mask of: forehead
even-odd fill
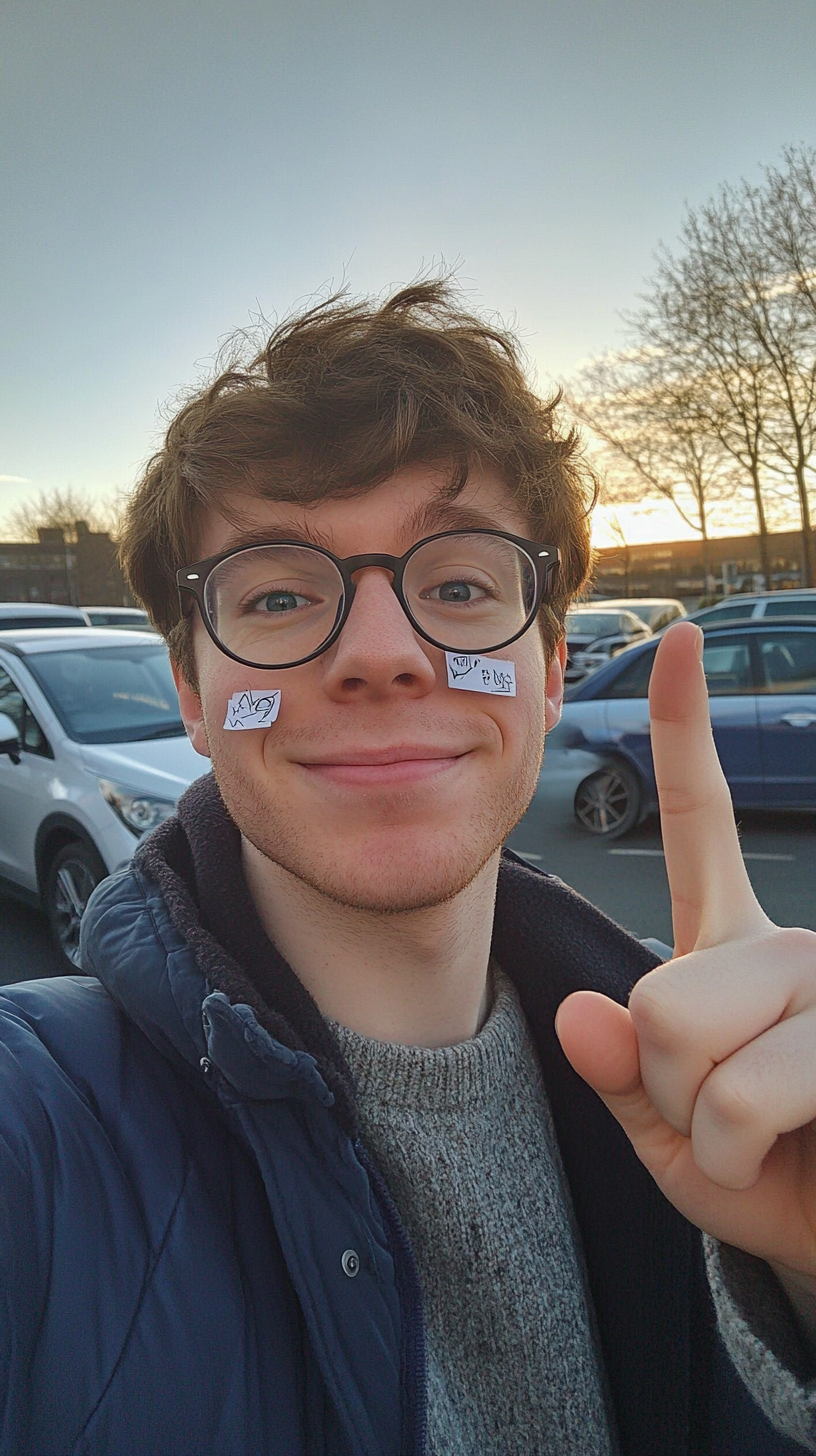
[[[222,512],[208,507],[200,522],[199,546],[202,559],[257,539],[267,531],[273,536],[287,535],[319,544],[341,556],[373,550],[400,555],[418,540],[439,530],[493,528],[527,536],[531,527],[499,473],[474,467],[463,489],[452,497],[447,471],[427,465],[405,467],[385,482],[360,496],[345,498],[330,497],[307,506],[267,499],[257,494],[233,494]]]

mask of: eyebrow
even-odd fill
[[[412,544],[439,531],[501,530],[494,517],[476,509],[442,497],[435,497],[412,510],[400,525],[399,534],[406,543]],[[295,542],[307,546],[318,546],[335,553],[333,539],[314,524],[260,526],[234,533],[222,547],[223,553],[258,546]]]
[[[464,506],[453,500],[448,500],[443,497],[436,497],[411,512],[401,527],[401,533],[407,539],[418,540],[437,531],[454,530],[503,530],[504,526],[496,522],[495,518],[473,507]]]
[[[310,546],[319,546],[331,550],[331,543],[325,534],[318,529],[310,530],[308,525],[268,525],[237,532],[229,538],[222,548],[222,553],[257,546],[279,544],[289,542]]]

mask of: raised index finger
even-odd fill
[[[751,887],[741,854],[730,794],[714,745],[702,659],[703,633],[693,623],[681,623],[668,629],[658,648],[650,682],[651,737],[668,879],[671,893],[676,955],[745,936],[769,924]]]

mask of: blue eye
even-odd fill
[[[264,596],[257,604],[260,609],[272,613],[285,613],[296,610],[298,606],[306,604],[307,599],[291,592],[277,591]]]
[[[451,579],[441,583],[427,592],[421,593],[424,598],[447,604],[464,604],[484,599],[488,594],[484,586],[463,580]]]

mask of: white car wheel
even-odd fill
[[[66,972],[81,972],[79,957],[79,943],[81,919],[93,889],[107,874],[104,864],[94,849],[80,841],[74,841],[62,847],[50,862],[45,880],[45,907],[55,945],[62,955]]]

